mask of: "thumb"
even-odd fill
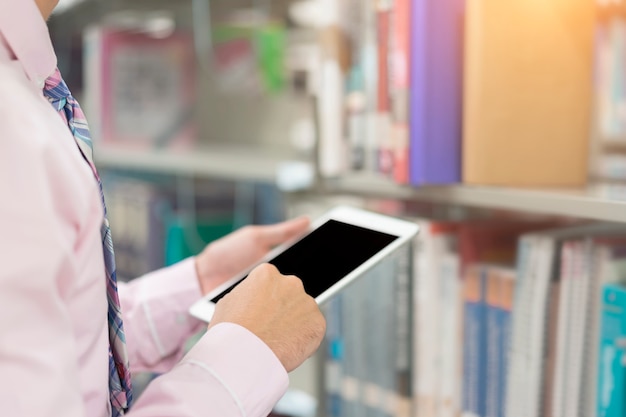
[[[265,226],[260,226],[260,238],[263,243],[269,246],[274,246],[282,243],[301,234],[306,231],[310,224],[309,218],[305,216],[302,216],[295,219],[273,225]]]

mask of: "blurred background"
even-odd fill
[[[276,415],[344,417],[626,417],[626,3],[622,0],[68,0],[62,0],[48,23],[64,78],[84,108],[94,138],[95,160],[103,179],[115,244],[119,279],[128,280],[198,253],[206,244],[246,224],[272,223],[304,213],[314,218],[336,204],[348,204],[414,220],[423,226],[418,240],[380,264],[324,307],[328,323],[327,337],[317,355],[292,374],[289,394],[276,406]],[[154,375],[135,375],[137,395]]]

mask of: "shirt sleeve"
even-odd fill
[[[126,336],[128,353],[132,372],[148,371],[161,373],[169,370],[182,358],[185,341],[205,325],[188,314],[189,307],[201,297],[201,293],[196,272],[194,258],[189,258],[172,266],[158,270],[127,283],[118,283],[118,290],[122,311]]]
[[[210,329],[187,355],[169,372],[155,379],[146,389],[135,406],[131,410],[128,417],[148,417],[168,415],[183,417],[266,417],[276,403],[286,391],[288,384],[288,377],[285,369],[269,347],[248,330],[232,323],[222,323]]]

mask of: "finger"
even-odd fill
[[[268,263],[264,263],[260,265],[259,265],[253,269],[250,275],[267,276],[273,276],[279,274],[279,272],[277,268],[273,265]]]
[[[273,246],[284,242],[304,232],[309,227],[310,221],[308,217],[303,216],[292,220],[269,226],[261,226],[259,229],[259,236],[261,241],[268,246]]]

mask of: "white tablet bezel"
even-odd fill
[[[210,302],[210,300],[244,277],[255,267],[272,259],[285,250],[328,221],[333,220],[397,236],[399,237],[377,253],[317,297],[315,302],[322,304],[361,275],[367,270],[401,246],[413,238],[419,232],[419,226],[415,223],[347,206],[340,206],[331,210],[311,224],[307,232],[288,242],[275,248],[256,264],[219,286],[192,305],[189,310],[191,315],[205,322],[209,322],[213,315],[216,304]]]

